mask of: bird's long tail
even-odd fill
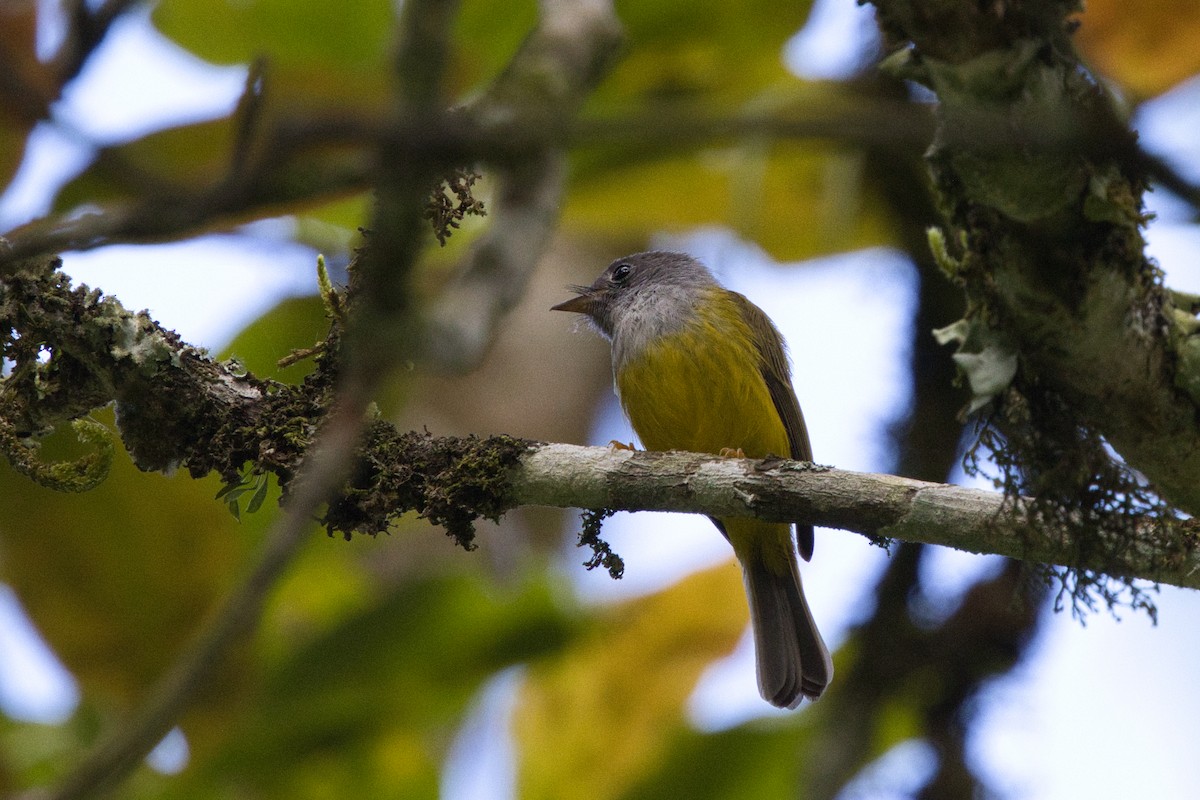
[[[804,594],[794,551],[790,546],[786,558],[778,558],[778,554],[755,547],[739,553],[748,597],[755,644],[759,689],[765,700],[779,707],[796,708],[804,698],[817,699],[829,683],[833,673],[831,657],[816,626]]]

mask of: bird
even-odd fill
[[[768,316],[743,295],[723,287],[703,264],[684,253],[652,251],[629,255],[612,262],[590,286],[569,286],[576,295],[550,310],[580,313],[610,342],[615,391],[632,426],[645,448],[656,451],[676,450],[760,458],[783,456],[811,462],[811,442],[793,386],[784,340]],[[797,556],[810,561],[814,546],[813,526],[792,524],[737,517],[709,517],[731,545],[742,569],[753,633],[758,687],[763,698],[776,707],[794,709],[805,699],[819,699],[833,677],[832,661],[803,592]]]

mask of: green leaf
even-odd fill
[[[861,189],[857,156],[808,142],[781,142],[770,145],[749,141],[721,148],[711,148],[699,154],[666,155],[657,160],[625,164],[615,161],[606,168],[593,161],[572,188],[564,213],[564,223],[584,235],[644,239],[660,231],[679,232],[706,225],[728,225],[781,260],[795,260],[886,243],[893,237],[882,204]]]
[[[247,506],[246,511],[249,515],[258,511],[266,498],[270,484],[269,476],[263,474],[258,477],[256,489]]]
[[[396,5],[388,0],[359,0],[352,5],[322,2],[297,2],[293,0],[160,0],[154,7],[151,18],[158,30],[181,46],[208,61],[219,64],[246,63],[265,55],[275,69],[302,71],[310,74],[355,72],[363,73],[386,68],[384,62],[390,43]]]
[[[325,537],[314,543],[294,578],[281,587],[271,618],[266,622],[259,652],[266,654],[255,696],[217,748],[195,764],[172,785],[173,797],[249,796],[266,797],[436,797],[442,761],[459,718],[484,681],[502,668],[553,652],[572,637],[573,625],[544,580],[532,579],[506,588],[468,576],[423,578],[385,590],[363,571],[362,557],[371,551],[394,550],[399,541],[359,537],[350,542]],[[345,598],[333,619],[321,619],[325,611],[313,612],[313,599],[332,594]],[[414,532],[432,536],[428,526],[419,523]]]
[[[56,195],[54,208],[61,210],[87,204],[141,197],[161,186],[194,189],[212,185],[224,177],[229,167],[234,138],[232,119],[223,118],[154,131],[139,139],[107,148],[82,172],[66,184]]]
[[[594,110],[627,107],[634,99],[649,103],[701,99],[705,104],[726,106],[744,101],[774,83],[789,78],[781,57],[784,43],[804,24],[811,2],[800,2],[783,5],[765,0],[732,3],[721,0],[697,0],[685,4],[663,0],[626,0],[617,3],[617,13],[626,30],[627,50],[622,59],[588,106]]]
[[[751,800],[801,796],[799,791],[806,766],[804,750],[809,731],[802,712],[783,719],[751,722],[725,731],[707,734],[692,730],[679,731],[653,772],[623,796],[648,800],[686,797],[690,800]]]
[[[469,0],[463,2],[455,26],[456,49],[449,76],[452,91],[457,94],[475,88],[498,75],[537,23],[537,4],[531,0],[506,0],[499,14],[495,0]]]
[[[248,485],[246,480],[244,479],[239,482],[224,485],[213,498],[219,500],[223,499],[232,500],[236,500],[246,489]]]

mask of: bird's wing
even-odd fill
[[[790,457],[797,460],[812,461],[812,450],[803,415],[790,378],[790,372],[782,336],[766,314],[746,298],[738,294],[737,299],[742,311],[743,317],[751,328],[761,357],[761,374],[768,388],[771,399],[784,425],[790,445]],[[812,526],[797,525],[797,541],[801,557],[807,560],[811,559],[814,545]]]

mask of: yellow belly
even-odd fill
[[[750,338],[751,332],[731,308],[725,313],[709,313],[705,320],[646,346],[636,357],[629,358],[615,377],[622,405],[644,446],[652,450],[678,450],[718,453],[724,449],[741,449],[747,457],[789,456],[789,439],[761,373],[760,357]],[[762,559],[773,574],[790,575],[794,556],[790,525],[744,518],[720,520],[731,543],[742,562]]]
[[[750,330],[732,303],[718,303],[698,322],[645,346],[639,354],[627,358],[615,378],[622,405],[645,448],[652,450],[679,450],[713,453],[740,448],[747,457],[789,456],[790,442],[761,373],[761,357],[752,342]],[[773,574],[791,575],[795,557],[790,525],[745,518],[720,520],[728,537],[743,564],[762,560]]]
[[[717,453],[725,448],[740,449],[749,457],[786,456],[791,452],[786,432],[761,373],[761,359],[750,338],[751,332],[731,306],[706,315],[704,320],[649,344],[620,367],[615,378],[622,405],[644,446],[652,450],[682,450]]]

